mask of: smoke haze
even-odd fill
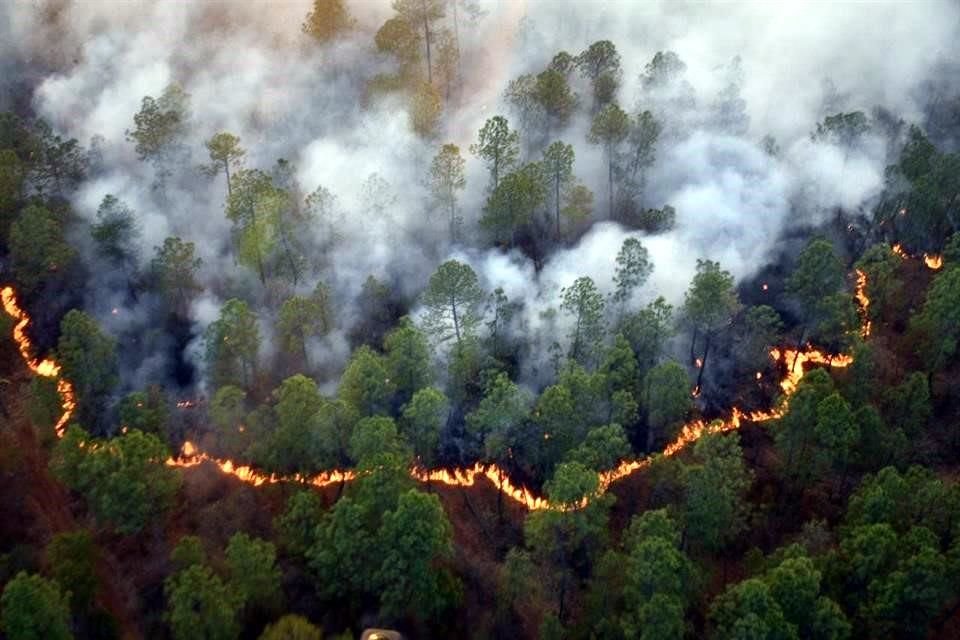
[[[890,142],[874,132],[853,150],[810,139],[810,133],[826,114],[883,107],[911,122],[923,123],[932,88],[944,85],[943,62],[955,60],[960,33],[960,7],[952,1],[866,3],[484,2],[476,20],[461,16],[462,92],[446,108],[436,140],[423,140],[411,129],[406,102],[396,96],[367,101],[366,81],[394,65],[373,46],[373,34],[393,13],[387,0],[347,3],[358,23],[350,37],[319,47],[300,31],[311,2],[286,0],[282,2],[8,2],[0,6],[0,73],[3,94],[28,89],[31,107],[61,133],[87,144],[96,138],[101,160],[71,202],[78,213],[91,222],[105,194],[114,194],[136,211],[141,231],[140,256],[145,265],[167,235],[194,241],[204,261],[202,278],[207,290],[190,311],[196,337],[215,318],[224,299],[241,293],[255,300],[266,337],[277,307],[258,292],[256,276],[231,258],[230,222],[224,216],[225,182],[201,176],[196,168],[209,161],[202,142],[222,129],[236,134],[247,151],[246,166],[269,170],[279,158],[290,160],[305,194],[323,185],[336,196],[338,241],[320,278],[332,288],[339,330],[310,347],[332,380],[349,355],[348,329],[359,319],[355,303],[368,274],[387,282],[411,305],[438,264],[452,255],[472,264],[488,291],[498,286],[525,307],[513,327],[535,345],[528,371],[544,361],[547,343],[538,339],[544,311],[559,306],[559,291],[579,276],[591,276],[603,292],[611,292],[614,258],[625,237],[637,236],[649,250],[655,268],[637,303],[661,296],[679,305],[699,257],[717,260],[740,280],[749,277],[782,250],[778,243],[792,227],[818,225],[842,210],[853,214],[869,205],[881,191]],[[456,142],[464,154],[488,116],[511,113],[502,96],[508,82],[522,73],[539,73],[562,48],[574,55],[601,38],[613,41],[622,57],[623,77],[617,102],[630,113],[649,108],[665,125],[645,196],[646,206],[676,208],[676,228],[653,237],[604,221],[538,265],[518,251],[482,250],[478,222],[489,182],[484,166],[467,155],[467,187],[461,202],[466,238],[461,246],[450,246],[442,213],[432,211],[426,181],[431,160],[442,142]],[[139,160],[125,135],[144,96],[158,96],[174,81],[191,96],[187,158],[162,199],[151,188],[152,166]],[[90,280],[86,305],[112,333],[142,332],[152,323],[157,301],[145,298],[131,305],[100,275]],[[575,174],[596,193],[594,218],[606,217],[606,164],[600,149],[586,142],[590,116],[582,112],[557,137],[576,147]],[[644,91],[639,78],[655,52],[674,50],[687,66],[681,79],[657,91]],[[141,385],[161,375],[163,349],[136,363],[127,384]],[[766,134],[775,137],[781,153],[771,157],[759,143]],[[742,99],[742,110],[724,111],[720,94]],[[590,102],[589,86],[576,84],[582,105]],[[189,350],[195,357],[202,352],[196,339]],[[268,338],[263,357],[275,350]]]

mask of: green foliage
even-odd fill
[[[561,291],[562,299],[560,308],[572,318],[573,327],[569,335],[570,345],[569,355],[572,360],[586,366],[593,362],[598,348],[605,335],[604,316],[604,300],[590,277],[580,277]]]
[[[228,196],[225,209],[227,218],[233,223],[237,257],[240,263],[256,270],[262,284],[266,283],[269,256],[278,242],[278,226],[282,210],[287,206],[288,195],[274,184],[272,178],[262,171],[254,169],[243,169],[236,172],[231,182],[232,188]]]
[[[97,211],[97,222],[91,226],[91,236],[96,244],[99,255],[125,271],[130,271],[136,267],[139,252],[138,245],[140,229],[132,209],[113,195],[109,194],[104,197]]]
[[[663,127],[650,111],[646,110],[639,113],[632,119],[628,141],[631,148],[628,163],[630,187],[642,197],[646,187],[646,171],[653,165],[656,158],[655,151],[657,142]]]
[[[748,507],[744,496],[751,483],[751,475],[744,462],[741,448],[736,435],[711,434],[700,438],[694,448],[694,454],[699,463],[687,469],[685,483],[686,494],[684,518],[687,542],[692,546],[713,553],[719,552],[745,528]]]
[[[458,347],[462,346],[463,340],[471,336],[482,318],[482,304],[486,296],[480,286],[475,272],[469,265],[453,260],[448,260],[440,265],[431,277],[427,287],[422,296],[422,302],[427,311],[424,321],[425,330],[440,342],[456,337]]]
[[[121,401],[118,407],[119,418],[122,426],[161,436],[165,436],[169,414],[169,402],[161,387],[154,385],[143,391],[131,392]]]
[[[652,234],[666,233],[674,228],[676,223],[676,209],[668,204],[659,209],[651,208],[647,208],[639,212],[635,223],[638,228]]]
[[[319,451],[325,467],[336,467],[345,465],[349,463],[348,449],[350,440],[356,423],[360,417],[357,410],[350,404],[343,400],[323,402],[315,417],[317,428],[317,435],[319,442]]]
[[[846,113],[839,113],[826,117],[822,123],[818,123],[814,138],[849,148],[855,146],[866,133],[871,129],[866,115],[861,111]]]
[[[320,43],[325,43],[331,41],[341,34],[351,29],[355,24],[343,0],[314,0],[312,10],[307,15],[302,27],[302,31]]]
[[[790,401],[787,412],[780,420],[774,431],[774,437],[783,465],[783,471],[791,485],[795,488],[804,486],[813,472],[813,456],[815,452],[814,434],[810,426],[817,423],[817,406],[834,391],[833,381],[829,374],[820,368],[804,375]]]
[[[854,448],[860,437],[859,426],[849,405],[839,394],[833,393],[818,403],[816,411],[817,415],[817,420],[814,426],[814,433],[818,448],[818,457],[827,468],[832,467],[845,470]]]
[[[208,567],[195,564],[169,577],[165,583],[165,592],[167,600],[167,610],[165,617],[170,626],[172,635],[175,640],[233,640],[239,636],[240,627],[236,617],[240,606],[237,597],[223,581]]]
[[[830,296],[839,292],[844,288],[845,278],[844,267],[835,254],[832,246],[828,241],[821,239],[812,239],[800,255],[796,267],[786,283],[786,291],[797,300],[808,325],[815,325],[830,315]]]
[[[914,526],[900,539],[889,524],[874,524],[855,527],[847,532],[841,542],[836,565],[844,577],[843,592],[853,610],[857,611],[857,622],[874,637],[926,637],[927,628],[955,590],[948,577],[949,566],[946,559],[937,548],[937,539],[928,529]]]
[[[580,463],[586,467],[599,472],[611,469],[622,459],[627,457],[630,452],[630,444],[622,427],[618,424],[612,424],[604,426],[596,427],[588,432],[585,441],[568,454],[568,460]]]
[[[60,418],[63,412],[60,395],[57,391],[57,384],[56,380],[35,375],[30,382],[29,393],[28,416],[44,443],[52,442],[55,438],[54,427]],[[2,333],[8,335],[10,331],[4,331]],[[3,315],[4,320],[8,316]]]
[[[912,526],[922,526],[945,540],[956,534],[954,521],[956,511],[960,506],[960,488],[945,483],[929,470],[922,467],[915,466],[903,473],[892,467],[886,467],[874,475],[865,476],[849,500],[845,523],[849,527],[877,524],[889,524],[900,534],[906,534]]]
[[[767,640],[798,640],[796,627],[788,622],[766,583],[758,578],[751,578],[730,587],[714,601],[710,611],[710,618],[715,628],[713,637],[722,640],[733,640],[743,638],[761,638]]]
[[[572,90],[565,74],[557,70],[548,68],[537,75],[533,86],[532,97],[549,119],[551,125],[561,128],[567,125],[577,106],[577,96]]]
[[[502,116],[494,116],[486,121],[478,134],[478,141],[470,146],[470,152],[480,158],[487,166],[491,174],[491,190],[498,188],[500,175],[511,170],[516,163],[519,153],[519,135],[517,131],[512,131],[506,118]]]
[[[25,164],[13,149],[0,148],[0,238],[7,238],[10,225],[15,217],[24,194],[27,171]]]
[[[644,308],[635,313],[627,314],[621,321],[621,330],[635,353],[641,374],[645,373],[658,363],[665,341],[674,335],[673,308],[663,297],[658,297]]]
[[[205,565],[207,561],[207,555],[200,538],[192,535],[185,535],[179,539],[175,547],[171,552],[170,557],[175,572],[179,572],[196,565]]]
[[[244,607],[256,609],[271,609],[277,607],[282,599],[281,582],[281,570],[275,565],[276,557],[275,548],[272,543],[251,537],[241,532],[231,536],[225,551],[229,580],[228,584],[237,601],[242,603]]]
[[[450,404],[443,392],[434,387],[425,387],[414,393],[410,401],[403,407],[400,422],[400,431],[412,448],[418,463],[428,468],[434,464],[441,431],[447,422],[450,410]]]
[[[729,272],[722,270],[717,262],[697,259],[697,271],[685,296],[684,311],[687,318],[696,329],[707,334],[714,332],[727,325],[740,308],[734,284],[734,278]]]
[[[481,226],[492,232],[498,240],[514,244],[517,230],[531,222],[535,212],[546,200],[547,193],[542,166],[538,163],[528,163],[504,176],[493,189],[484,207],[484,214],[480,221]]]
[[[547,193],[554,206],[555,215],[556,233],[560,234],[562,200],[561,193],[568,193],[568,188],[573,178],[573,166],[575,155],[572,145],[566,144],[561,141],[555,141],[544,151],[541,163],[543,174],[547,181]]]
[[[870,320],[876,323],[888,317],[901,297],[903,290],[903,281],[897,276],[901,260],[886,243],[878,243],[867,249],[855,264],[855,268],[867,276],[865,292],[870,302],[866,310]]]
[[[310,338],[326,335],[333,327],[332,312],[330,307],[329,292],[321,281],[310,296],[295,295],[284,301],[280,307],[276,327],[282,348],[289,356],[302,356],[305,363],[309,364],[307,352],[307,343]]]
[[[322,640],[323,636],[322,631],[311,623],[303,616],[288,613],[266,627],[258,640]],[[324,0],[318,0],[318,4]]]
[[[158,99],[147,95],[142,99],[140,111],[134,115],[135,129],[126,131],[127,139],[135,143],[135,150],[141,160],[157,161],[170,153],[171,148],[187,133],[187,121],[189,117],[189,96],[178,85],[172,84],[166,87]]]
[[[68,602],[70,596],[62,593],[55,582],[47,580],[40,576],[21,572],[6,585],[0,598],[0,626],[10,640],[68,640],[74,637],[69,626],[70,614]]]
[[[928,369],[932,371],[940,370],[949,364],[957,351],[957,345],[960,338],[960,268],[952,267],[944,270],[935,276],[927,292],[927,296],[921,312],[913,317],[912,328],[923,337],[922,349]]]
[[[316,530],[316,541],[307,551],[308,564],[316,576],[316,584],[320,594],[327,597],[340,596],[358,597],[372,592],[375,587],[375,577],[382,552],[379,548],[376,533],[380,517],[368,506],[346,495],[340,499],[324,516]]]
[[[500,372],[489,381],[483,398],[474,411],[467,415],[466,420],[467,429],[476,437],[487,458],[499,461],[505,458],[528,414],[532,401],[528,393],[511,381],[506,373]]]
[[[283,548],[295,555],[300,556],[304,555],[308,549],[312,547],[316,538],[316,529],[323,514],[323,507],[319,497],[313,490],[305,489],[293,494],[288,500],[284,512],[275,519],[275,528],[279,534],[279,541]]]
[[[59,217],[43,206],[32,204],[24,209],[11,225],[9,233],[9,266],[22,292],[29,294],[41,290],[46,283],[68,273],[77,253],[66,240],[63,221]]]
[[[748,370],[762,371],[768,368],[771,363],[769,352],[770,348],[778,344],[783,327],[781,319],[776,310],[766,305],[759,305],[749,307],[743,317],[743,321],[738,328],[736,339],[736,350],[744,366]]]
[[[223,170],[227,179],[228,191],[231,187],[230,167],[237,168],[241,165],[246,152],[240,145],[240,138],[226,131],[214,134],[205,144],[212,164],[206,169],[211,175]]]
[[[579,72],[587,78],[594,82],[605,74],[620,74],[621,59],[614,44],[607,40],[601,40],[593,43],[575,58],[575,64]]]
[[[638,541],[629,551],[625,575],[624,594],[626,613],[621,622],[626,637],[647,639],[660,638],[682,638],[685,631],[684,611],[689,595],[690,583],[694,576],[694,569],[692,564],[669,539],[650,535]]]
[[[218,441],[220,446],[229,457],[236,457],[243,454],[246,447],[246,440],[244,436],[247,430],[242,423],[247,411],[246,403],[247,395],[245,391],[232,385],[226,385],[217,389],[210,402],[208,409],[208,413],[213,424],[218,429]]]
[[[31,142],[31,155],[27,158],[31,166],[30,181],[40,194],[51,192],[62,195],[65,189],[79,184],[85,177],[88,166],[87,155],[76,139],[64,139],[53,131],[49,125],[41,119],[32,123]]]
[[[646,282],[653,270],[648,251],[638,239],[630,237],[624,240],[616,258],[616,267],[614,278],[615,290],[612,297],[613,302],[621,306],[621,312],[631,301],[635,292]]]
[[[198,272],[203,261],[196,255],[194,243],[184,241],[178,237],[169,237],[164,240],[163,245],[155,249],[156,254],[151,263],[151,270],[161,293],[167,300],[169,306],[179,315],[185,316],[193,299],[203,288],[198,279]]]
[[[363,468],[375,466],[383,456],[394,456],[405,457],[407,452],[405,445],[398,436],[396,426],[392,418],[384,416],[373,416],[359,420],[351,437],[349,449],[351,457],[357,462],[359,467]]]
[[[315,417],[324,403],[315,382],[305,376],[298,374],[285,379],[275,393],[277,400],[274,410],[277,418],[277,427],[267,438],[261,454],[257,456],[261,464],[271,471],[283,474],[299,473],[306,475],[319,471],[324,465],[319,450],[321,445]]]
[[[927,376],[920,372],[914,372],[901,384],[889,390],[884,405],[884,413],[888,422],[902,429],[909,439],[914,439],[921,436],[933,414]]]
[[[105,423],[105,412],[109,395],[118,382],[116,344],[113,338],[103,333],[96,320],[84,312],[75,309],[68,312],[61,321],[57,353],[64,377],[72,382],[78,402],[77,416],[84,425],[99,426]]]
[[[438,205],[446,211],[450,228],[450,236],[451,242],[455,242],[459,236],[459,229],[461,222],[457,210],[457,192],[462,190],[466,187],[465,168],[465,162],[458,146],[451,143],[443,145],[432,161],[430,172],[430,184],[431,192]]]
[[[453,558],[452,530],[437,496],[411,490],[400,496],[395,510],[385,513],[378,537],[382,554],[376,580],[380,587],[380,599],[381,615],[395,619],[408,614],[428,621],[457,602],[457,587],[451,575],[437,565]]]
[[[96,573],[97,550],[89,532],[82,530],[55,535],[46,548],[46,555],[51,577],[60,585],[62,592],[69,595],[71,607],[75,612],[84,612],[91,609],[96,592],[98,581]]]
[[[122,534],[138,533],[148,522],[164,513],[171,505],[179,484],[179,476],[175,470],[164,464],[170,452],[155,436],[134,429],[118,437],[107,440],[90,439],[80,427],[71,426],[56,448],[50,465],[59,479],[72,489],[84,495],[91,510],[100,521],[112,524]]]
[[[388,413],[390,406],[390,401],[395,391],[395,386],[383,358],[367,346],[363,345],[353,352],[351,359],[341,377],[338,394],[340,399],[353,408],[361,416],[370,416]]]
[[[621,143],[627,138],[630,128],[630,120],[628,114],[614,103],[610,103],[597,113],[592,122],[587,138],[590,143],[602,146],[607,157],[608,175],[608,195],[609,217],[613,219],[614,205],[614,184],[615,166]]]
[[[648,430],[647,437],[647,452],[653,451],[660,444],[671,441],[675,436],[692,406],[690,391],[690,381],[684,368],[672,359],[653,367],[644,378],[643,387],[644,391],[643,400]]]
[[[643,87],[647,90],[664,88],[685,72],[687,66],[674,51],[658,51],[645,67],[644,72],[641,76]]]
[[[529,513],[524,525],[526,543],[538,565],[543,568],[547,588],[557,595],[558,619],[563,620],[567,596],[574,583],[576,572],[587,568],[605,540],[608,510],[613,498],[608,494],[599,495],[599,481],[596,472],[577,462],[567,462],[557,466],[553,476],[543,487],[551,503],[550,508]]]
[[[401,406],[409,401],[417,391],[428,386],[432,381],[432,369],[429,348],[425,335],[414,325],[410,319],[405,317],[396,328],[384,337],[385,363],[391,383],[396,387],[397,404]]]
[[[389,84],[393,90],[402,88],[404,77],[410,75],[413,70],[420,62],[420,37],[417,31],[403,17],[398,16],[388,19],[375,34],[374,41],[378,51],[394,56],[401,65],[400,75],[381,78],[381,85]]]
[[[257,318],[245,301],[234,298],[226,301],[220,311],[220,318],[209,325],[205,333],[206,353],[206,361],[211,379],[215,386],[230,384],[241,387],[247,387],[252,384],[255,373],[260,340]]]

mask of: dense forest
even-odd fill
[[[645,3],[562,0],[323,0],[165,3],[41,0],[0,6],[0,639],[109,638],[315,640],[322,638],[436,638],[823,640],[960,637],[960,9],[948,0],[913,4]]]

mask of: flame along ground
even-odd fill
[[[838,368],[848,367],[853,361],[852,356],[826,354],[808,345],[803,351],[792,349],[771,349],[770,356],[775,362],[782,362],[783,379],[779,382],[783,393],[778,405],[766,411],[745,412],[734,406],[728,418],[708,422],[698,420],[685,424],[676,439],[664,448],[662,455],[673,456],[706,434],[724,432],[740,428],[742,421],[761,422],[781,417],[805,372],[804,365],[808,363]],[[555,505],[525,487],[514,484],[506,473],[496,465],[477,462],[473,467],[428,470],[421,468],[411,468],[410,475],[420,482],[435,482],[452,486],[473,486],[479,477],[484,477],[507,496],[529,510],[577,508],[585,506],[588,498],[576,505]],[[254,486],[289,481],[321,487],[354,480],[357,474],[352,470],[329,470],[310,477],[267,474],[250,466],[236,464],[232,460],[214,458],[187,440],[178,455],[164,461],[168,466],[186,468],[210,462],[222,472]],[[19,305],[14,289],[8,286],[0,290],[0,296],[5,312],[15,321],[12,336],[26,365],[36,375],[56,379],[63,412],[55,426],[56,435],[61,438],[76,406],[73,384],[59,376],[61,367],[51,358],[40,360],[33,355],[33,346],[25,331],[31,319]],[[617,467],[599,474],[599,493],[605,492],[612,484],[651,464],[653,457],[647,456],[633,460],[624,460]],[[864,316],[861,334],[868,337],[872,328],[866,312],[870,302],[866,293],[867,277],[865,272],[857,269],[855,297]],[[934,270],[942,268],[942,257],[924,254],[923,259],[927,267]],[[908,257],[899,245],[894,245],[892,251],[903,258]],[[177,406],[193,406],[188,400]]]

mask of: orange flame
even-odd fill
[[[769,410],[746,413],[734,406],[729,418],[708,423],[698,419],[683,426],[677,438],[663,449],[662,455],[672,457],[705,435],[739,429],[743,420],[758,422],[779,418],[784,414],[790,397],[805,373],[804,365],[808,363],[837,367],[848,367],[854,359],[847,355],[834,356],[815,350],[808,345],[804,351],[772,349],[770,353],[772,360],[783,363],[787,375],[780,382],[784,395],[779,405]],[[582,508],[590,502],[588,496],[575,505],[558,505],[522,486],[515,485],[504,470],[494,464],[485,464],[478,462],[473,467],[429,470],[416,467],[409,472],[419,482],[437,482],[451,486],[473,486],[478,477],[484,477],[508,497],[529,510]],[[179,455],[166,460],[165,464],[170,467],[187,468],[210,462],[222,472],[254,486],[289,481],[294,481],[320,487],[351,481],[358,477],[355,470],[329,470],[310,477],[269,474],[248,465],[239,465],[232,461],[215,458],[200,450],[189,440],[183,445]],[[13,331],[13,337],[27,366],[37,375],[56,378],[64,412],[56,425],[56,433],[60,438],[76,406],[73,387],[66,379],[59,378],[60,366],[52,359],[38,361],[32,354],[32,345],[24,330],[31,319],[19,306],[12,287],[0,290],[4,309],[16,322]],[[617,467],[599,474],[598,495],[608,490],[610,485],[651,464],[653,456],[622,461]],[[870,303],[865,294],[857,297],[864,308]],[[183,401],[177,406],[192,406],[191,401]],[[858,272],[858,292],[862,290]],[[861,277],[865,287],[866,275]]]
[[[19,305],[13,288],[8,286],[0,290],[0,296],[4,310],[15,322],[12,333],[13,340],[17,346],[23,360],[27,366],[33,373],[42,377],[57,379],[57,391],[61,399],[61,407],[63,412],[54,427],[57,437],[62,437],[65,431],[67,422],[71,419],[76,407],[76,403],[73,385],[68,381],[59,377],[60,367],[54,360],[49,358],[41,360],[33,356],[33,345],[26,333],[26,328],[30,321],[29,316]]]
[[[870,336],[872,324],[868,316],[868,309],[870,302],[869,298],[866,293],[867,275],[864,271],[857,269],[856,272],[857,277],[855,297],[859,305],[863,320],[861,331],[861,335],[865,338]]]
[[[943,264],[943,259],[941,255],[931,254],[924,254],[923,259],[925,264],[929,269],[934,270],[938,270],[942,268]]]
[[[903,249],[901,243],[896,243],[891,248],[892,252],[901,258],[905,259],[909,257],[907,253]]]

